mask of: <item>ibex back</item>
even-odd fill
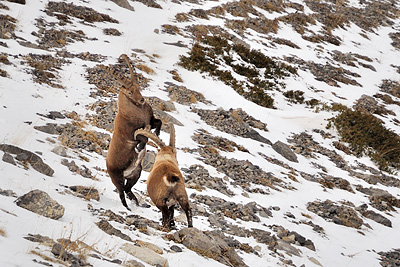
[[[135,139],[134,134],[137,129],[148,127],[147,128],[155,129],[155,134],[159,135],[161,127],[161,120],[155,118],[151,107],[145,100],[141,94],[138,81],[127,56],[124,53],[122,56],[128,65],[130,72],[131,79],[130,80],[117,74],[114,70],[108,67],[101,67],[108,73],[114,77],[121,84],[120,91],[118,98],[118,111],[114,123],[114,131],[107,155],[106,161],[107,169],[113,183],[117,188],[122,204],[129,210],[125,197],[125,192],[130,200],[135,200],[136,204],[139,205],[138,201],[131,189],[137,182],[140,177],[142,169],[142,161],[146,151],[145,146],[147,142],[147,137],[139,135]]]
[[[179,203],[186,215],[188,224],[188,227],[192,227],[192,213],[189,201],[185,187],[184,179],[179,169],[176,155],[175,140],[175,131],[173,125],[169,123],[170,135],[170,144],[167,146],[154,134],[147,129],[140,129],[136,131],[135,135],[145,135],[157,144],[160,149],[156,157],[154,165],[147,182],[147,192],[153,202],[162,213],[162,225],[165,230],[168,230],[175,225],[174,220],[174,214],[175,202]]]

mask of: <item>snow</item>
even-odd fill
[[[69,155],[79,166],[84,165],[90,169],[98,181],[87,179],[72,173],[60,163],[62,158],[51,151],[59,142],[56,137],[35,130],[32,126],[39,126],[54,122],[36,114],[46,114],[50,111],[75,111],[83,117],[87,112],[86,106],[96,101],[88,95],[94,86],[89,84],[85,77],[85,68],[98,64],[71,58],[72,63],[63,66],[59,79],[66,89],[57,89],[34,83],[31,75],[25,71],[31,67],[20,64],[21,59],[12,55],[42,54],[53,53],[21,46],[13,39],[2,39],[9,47],[0,46],[0,52],[7,53],[13,65],[0,65],[9,74],[9,78],[0,77],[0,143],[12,144],[33,152],[39,152],[43,160],[55,170],[53,177],[44,176],[31,168],[25,169],[0,161],[0,188],[4,190],[10,189],[20,196],[34,189],[43,190],[58,202],[65,206],[65,215],[57,221],[38,215],[17,206],[13,197],[0,196],[0,230],[5,230],[5,236],[0,236],[0,266],[41,266],[32,259],[43,260],[31,252],[38,249],[45,254],[51,256],[47,248],[22,238],[30,234],[40,234],[56,240],[63,237],[82,241],[93,246],[111,259],[115,257],[127,260],[134,258],[119,249],[126,242],[117,237],[107,235],[94,224],[99,220],[86,209],[89,203],[95,208],[109,209],[121,214],[127,214],[121,203],[107,174],[97,168],[105,169],[105,158],[94,153],[82,152],[90,159],[87,163],[72,150],[68,150]],[[337,136],[333,129],[325,129],[328,120],[334,113],[323,111],[317,113],[300,105],[291,105],[278,96],[277,109],[266,109],[246,100],[231,88],[221,82],[200,73],[188,71],[176,65],[180,55],[184,55],[189,49],[165,44],[180,41],[190,46],[194,42],[190,38],[179,35],[161,34],[161,24],[175,24],[175,14],[188,11],[192,8],[209,8],[218,4],[214,1],[206,1],[200,6],[187,3],[178,4],[171,1],[159,1],[162,9],[149,8],[138,2],[129,2],[135,8],[134,12],[119,7],[111,1],[99,0],[70,0],[73,4],[89,6],[118,20],[120,24],[100,23],[85,26],[74,19],[71,29],[84,31],[87,37],[98,39],[93,41],[75,42],[67,46],[68,51],[73,53],[88,52],[102,54],[109,58],[102,64],[115,63],[120,54],[130,54],[133,49],[144,49],[147,55],[158,55],[154,62],[144,55],[139,57],[157,73],[151,76],[150,87],[143,91],[143,95],[169,100],[166,92],[162,90],[166,81],[173,81],[168,71],[177,69],[187,88],[203,94],[213,105],[197,104],[193,106],[208,109],[224,108],[241,108],[250,115],[268,124],[268,132],[257,131],[274,143],[279,140],[284,142],[295,133],[306,132],[310,134],[314,128],[322,129]],[[301,234],[315,243],[316,251],[296,246],[302,253],[301,257],[285,255],[296,265],[317,266],[309,258],[317,259],[323,266],[379,266],[378,252],[398,248],[400,221],[398,209],[389,216],[393,226],[389,228],[363,218],[372,228],[363,227],[359,230],[334,224],[308,211],[305,204],[316,200],[351,201],[357,206],[368,202],[367,197],[338,189],[324,190],[320,185],[298,177],[299,183],[291,182],[282,174],[286,169],[268,162],[258,155],[258,151],[285,162],[298,171],[316,174],[321,171],[313,168],[310,159],[298,155],[299,163],[288,162],[268,145],[262,147],[258,142],[220,132],[204,122],[186,106],[175,103],[177,110],[169,113],[185,125],[176,127],[177,148],[193,148],[199,146],[190,138],[197,129],[203,128],[214,135],[228,138],[247,148],[251,153],[240,152],[221,154],[227,157],[250,161],[295,187],[294,191],[284,190],[270,190],[270,195],[250,194],[250,198],[243,197],[240,190],[231,187],[237,194],[232,199],[212,190],[199,191],[187,189],[188,193],[210,194],[243,204],[254,201],[265,207],[278,206],[281,210],[273,212],[272,218],[261,218],[261,223],[241,222],[244,227],[262,227],[266,225],[279,225]],[[316,98],[323,102],[340,102],[350,107],[363,94],[372,95],[379,91],[378,86],[383,79],[399,80],[400,76],[391,65],[400,65],[399,51],[393,48],[388,34],[394,30],[389,27],[381,27],[374,33],[368,33],[369,40],[360,35],[361,29],[354,25],[333,32],[344,41],[340,46],[325,44],[321,55],[316,52],[317,45],[305,41],[289,26],[280,24],[279,37],[291,40],[302,49],[286,47],[268,48],[260,43],[263,37],[252,32],[252,48],[262,50],[266,55],[282,59],[284,55],[293,54],[303,59],[326,63],[325,55],[334,50],[363,54],[372,58],[376,72],[363,68],[347,68],[362,76],[356,79],[362,87],[341,84],[341,88],[334,88],[315,80],[311,73],[299,70],[299,76],[286,80],[288,89],[305,91],[306,98]],[[2,2],[11,8],[0,12],[14,16],[18,21],[16,34],[26,40],[35,43],[36,39],[31,33],[38,30],[34,25],[35,18],[42,17],[49,21],[58,21],[43,13],[48,0],[32,1],[28,0],[26,5]],[[163,257],[167,258],[171,267],[204,266],[215,267],[224,265],[211,259],[205,258],[188,249],[181,253],[163,253]],[[260,256],[239,252],[247,266],[277,266],[281,260],[272,256],[266,245],[257,243],[253,238],[238,238],[241,242],[261,246]],[[96,187],[101,192],[100,201],[88,201],[66,194],[62,194],[62,186],[79,185]],[[152,236],[124,229],[124,233],[129,235],[133,240],[140,239],[153,243],[168,251],[173,242],[162,239],[164,233],[154,231]],[[327,169],[329,174],[349,180],[352,185],[360,184],[367,188],[371,185],[352,177],[346,172],[337,168],[327,157],[321,156],[316,160]],[[326,236],[322,236],[304,224],[296,224],[285,218],[284,214],[289,211],[299,219],[306,219],[302,214],[310,215],[314,223],[323,226]],[[148,209],[137,207],[131,203],[132,213],[157,221],[162,217],[155,207]],[[181,169],[195,164],[204,164],[193,155],[178,150],[178,159]],[[144,172],[133,190],[145,197],[148,172]],[[212,230],[205,217],[195,216],[193,225],[202,230]],[[102,35],[102,28],[115,27],[124,34],[118,37]],[[116,264],[88,257],[88,262],[95,266],[115,266]],[[400,198],[400,189],[375,185]],[[198,20],[208,24],[222,25],[220,19]],[[206,166],[212,176],[223,177],[216,169]],[[399,134],[400,127],[394,125],[387,119],[386,124]],[[367,157],[356,160],[370,166],[374,166]],[[273,18],[280,14],[263,12],[266,17]],[[389,106],[399,116],[400,110],[399,106]],[[354,158],[341,153],[347,161],[354,162]],[[161,132],[162,140],[168,140],[168,134]],[[55,121],[60,124],[71,120],[65,119]],[[339,99],[333,96],[333,92],[345,99]],[[319,143],[327,142],[320,138]],[[348,3],[357,5],[358,1]]]

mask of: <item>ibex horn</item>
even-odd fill
[[[145,129],[140,129],[136,130],[134,134],[134,136],[135,140],[138,134],[139,136],[139,134],[147,137],[151,139],[158,147],[162,148],[166,146],[165,144],[158,136],[151,132],[149,128]]]

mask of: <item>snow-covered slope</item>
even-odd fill
[[[369,158],[339,150],[340,136],[334,127],[326,128],[330,119],[339,113],[330,106],[335,103],[352,108],[365,94],[390,113],[377,115],[396,135],[400,134],[400,99],[399,4],[395,1],[144,1],[74,0],[65,1],[27,0],[25,4],[0,1],[0,111],[0,217],[0,266],[87,266],[152,266],[143,255],[156,258],[147,250],[129,254],[126,243],[144,248],[143,241],[156,245],[170,266],[392,266],[398,265],[400,216],[400,184],[397,172],[385,173]],[[205,251],[199,244],[208,240],[188,234],[187,241],[176,237],[186,228],[185,216],[176,214],[177,228],[168,233],[159,230],[161,214],[146,195],[146,170],[132,190],[140,197],[141,207],[129,202],[131,213],[124,209],[106,171],[105,157],[111,134],[104,122],[115,116],[116,84],[95,66],[117,64],[121,53],[129,56],[142,78],[144,96],[158,103],[173,103],[174,108],[163,108],[151,102],[164,121],[175,119],[179,165],[185,177],[194,215],[193,226],[214,241]],[[266,92],[274,99],[273,108],[267,108],[248,100],[216,76],[207,72],[191,71],[179,64],[182,55],[187,57],[195,44],[210,48],[201,41],[204,34],[225,37],[230,45],[241,43],[245,47],[259,51],[273,60],[296,68],[297,73],[273,80],[277,88]],[[45,192],[65,209],[60,219],[51,219],[20,207],[21,197],[35,189]],[[219,57],[215,61],[220,69],[227,70],[239,81],[246,84],[247,80]],[[61,244],[70,256],[62,258],[55,251],[55,243]],[[303,92],[304,102],[289,96],[288,91]],[[230,49],[234,63],[250,66]],[[74,186],[81,186],[88,190],[82,197]],[[391,103],[386,102],[376,94],[390,95]],[[243,262],[235,262],[230,251],[236,252]],[[392,81],[391,94],[381,88]],[[160,136],[165,141],[170,137],[164,130]],[[44,162],[33,161],[32,153]]]

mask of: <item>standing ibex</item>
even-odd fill
[[[162,224],[163,228],[168,229],[175,224],[173,219],[175,202],[178,202],[186,214],[188,225],[188,227],[192,227],[192,214],[187,194],[185,188],[184,179],[179,169],[176,156],[175,139],[175,130],[171,122],[169,125],[170,133],[170,143],[168,147],[160,140],[161,139],[148,129],[140,129],[135,132],[135,136],[139,135],[143,135],[154,141],[160,148],[155,160],[152,170],[149,175],[147,183],[147,188],[148,194],[153,202],[162,213]]]
[[[111,178],[119,193],[122,204],[129,210],[125,197],[125,192],[130,200],[134,200],[138,206],[140,204],[131,189],[137,182],[141,174],[142,166],[142,160],[146,151],[145,146],[147,142],[147,137],[139,135],[135,138],[134,134],[137,129],[148,127],[152,129],[155,128],[155,134],[159,136],[162,122],[154,117],[152,108],[145,100],[141,94],[137,78],[131,66],[127,56],[124,53],[122,56],[126,62],[129,68],[131,78],[130,80],[117,74],[115,70],[111,68],[102,66],[105,71],[111,75],[121,84],[120,91],[118,98],[118,112],[115,118],[113,135],[110,144],[106,159],[107,170]]]

